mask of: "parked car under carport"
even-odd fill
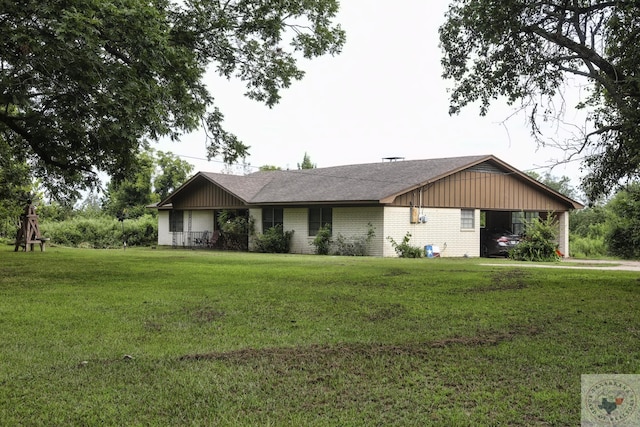
[[[483,257],[495,257],[500,256],[504,257],[508,256],[510,250],[516,246],[521,241],[521,236],[513,233],[509,230],[502,228],[482,228],[480,234],[480,255]]]

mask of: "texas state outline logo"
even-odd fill
[[[640,410],[638,400],[640,396],[640,375],[622,374],[594,374],[581,376],[581,395],[582,399],[581,416],[581,426],[593,427],[606,426],[627,427],[640,426]]]

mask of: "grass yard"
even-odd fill
[[[578,425],[580,421],[580,375],[592,373],[640,373],[640,276],[635,272],[520,268],[513,266],[481,266],[479,259],[387,259],[230,253],[163,249],[91,250],[48,248],[46,252],[14,253],[12,245],[0,249],[0,425],[83,425],[349,426],[430,425],[455,426],[514,425]]]

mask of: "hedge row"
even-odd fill
[[[128,219],[121,222],[116,219],[108,217],[88,218],[78,218],[57,222],[42,221],[40,225],[42,235],[51,239],[51,243],[64,246],[94,248],[98,249],[122,247],[124,242],[129,246],[148,246],[157,244],[157,219],[149,214],[136,219]]]

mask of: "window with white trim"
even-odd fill
[[[474,229],[475,227],[475,210],[471,209],[462,209],[461,212],[461,229]]]

